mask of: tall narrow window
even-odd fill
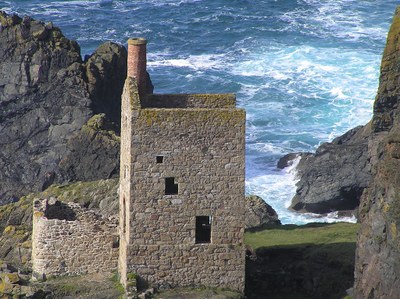
[[[178,194],[178,184],[175,184],[174,177],[167,177],[169,178],[165,178],[165,194],[167,195],[171,195]]]
[[[125,196],[123,197],[122,206],[122,231],[125,235],[126,229],[126,207]]]
[[[211,216],[196,216],[196,226],[195,241],[197,244],[202,243],[210,243],[211,241]]]
[[[113,236],[112,247],[113,248],[119,248],[119,236]]]

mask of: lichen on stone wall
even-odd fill
[[[150,108],[140,110],[140,116],[138,120],[138,125],[145,125],[150,126],[157,125],[165,127],[176,119],[177,121],[176,126],[184,130],[181,126],[184,119],[190,119],[202,123],[212,123],[215,125],[226,125],[235,126],[242,125],[245,118],[245,114],[244,110],[236,109],[206,109],[200,108],[182,109]]]

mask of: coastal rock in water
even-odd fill
[[[297,186],[296,194],[292,201],[291,208],[301,212],[328,213],[334,211],[353,210],[358,207],[361,194],[368,185],[371,178],[368,148],[369,139],[371,128],[370,124],[353,129],[329,143],[322,144],[317,150],[315,154],[303,154],[297,168],[300,179],[296,186]]]
[[[109,43],[100,47],[97,52],[90,57],[86,63],[82,61],[78,44],[65,38],[59,29],[50,23],[46,24],[27,17],[21,18],[15,15],[10,16],[0,11],[0,142],[1,146],[0,161],[0,205],[16,200],[23,195],[35,191],[43,190],[53,183],[69,180],[60,174],[59,163],[73,154],[75,143],[70,138],[82,133],[81,129],[95,113],[103,112],[111,121],[119,118],[116,111],[120,109],[120,97],[126,72],[126,50],[121,46]],[[97,169],[97,174],[110,175],[110,171]],[[97,179],[100,175],[93,177],[86,175],[85,179]],[[98,142],[98,138],[93,138],[91,142]],[[99,152],[105,153],[98,144]],[[118,158],[114,163],[116,168],[118,163]],[[116,157],[113,151],[110,156]],[[108,168],[113,166],[103,165]]]
[[[400,298],[400,172],[400,127],[399,123],[400,111],[400,88],[399,84],[400,72],[398,62],[400,58],[399,42],[400,38],[400,8],[398,6],[387,39],[387,43],[383,56],[381,66],[380,84],[374,107],[374,115],[372,119],[374,138],[369,147],[372,164],[373,177],[371,183],[362,196],[359,211],[361,226],[358,236],[356,254],[355,281],[353,298],[357,299],[372,298]]]
[[[290,153],[280,158],[277,164],[277,168],[279,169],[283,169],[292,165],[293,165],[293,163],[297,158],[301,157],[302,153]]]
[[[246,197],[246,202],[245,225],[245,229],[260,227],[268,225],[280,225],[281,223],[275,210],[269,205],[261,198],[257,196],[252,195]]]

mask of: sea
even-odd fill
[[[91,54],[102,42],[111,41],[126,45],[127,38],[144,36],[148,41],[148,69],[157,93],[236,93],[239,107],[246,109],[247,115],[246,144],[246,193],[260,196],[277,211],[282,223],[302,224],[312,222],[356,221],[354,217],[339,217],[334,213],[323,216],[291,212],[287,209],[295,193],[297,177],[294,165],[282,170],[277,169],[276,165],[279,158],[290,152],[314,152],[321,143],[329,141],[356,126],[366,124],[372,116],[372,107],[378,86],[380,62],[390,24],[398,1],[390,0],[163,0],[95,0],[91,1],[71,0],[21,0],[17,1],[0,1],[0,10],[21,15],[28,15],[61,28],[65,36],[78,41],[81,47],[82,56]]]

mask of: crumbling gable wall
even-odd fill
[[[53,198],[54,199],[38,199],[34,200],[32,247],[32,259],[34,276],[38,278],[45,278],[49,276],[72,275],[99,272],[110,272],[115,271],[117,267],[119,242],[117,232],[118,223],[117,219],[108,219],[93,211],[82,207],[74,203],[64,203]]]

